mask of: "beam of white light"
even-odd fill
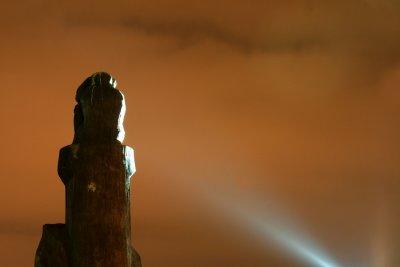
[[[339,267],[324,256],[316,248],[312,248],[307,240],[297,237],[299,234],[291,231],[287,226],[288,222],[283,223],[279,223],[277,218],[264,218],[262,216],[251,210],[251,208],[235,202],[223,200],[221,197],[217,197],[221,200],[218,201],[228,213],[238,219],[247,226],[245,227],[260,234],[268,242],[272,241],[277,244],[282,248],[310,263],[317,267]]]
[[[375,217],[374,234],[372,241],[372,258],[371,262],[373,267],[389,267],[390,265],[389,258],[390,260],[389,249],[390,245],[389,244],[389,235],[388,231],[389,225],[389,220],[388,218],[390,213],[388,209],[389,209],[388,205],[386,204],[384,200],[381,200],[376,209],[377,213]]]
[[[217,209],[218,213],[226,215],[233,218],[233,222],[238,223],[247,231],[254,233],[263,243],[277,245],[283,250],[314,267],[341,267],[326,256],[317,244],[313,242],[300,226],[300,224],[292,214],[288,214],[285,206],[276,201],[272,194],[264,192],[262,196],[254,192],[246,192],[237,188],[233,188],[234,185],[220,181],[222,180],[203,179],[194,175],[191,177],[183,174],[180,178],[179,182],[190,190],[190,194],[195,193],[199,195],[202,202],[207,201],[211,203],[211,207]],[[213,170],[212,176],[221,175],[224,177],[231,177],[230,173],[217,173],[216,168],[208,167]],[[173,176],[177,176],[176,172]],[[209,176],[207,172],[205,176]]]
[[[284,212],[284,208],[276,203],[267,208],[258,207],[261,201],[260,197],[254,194],[249,197],[244,197],[242,193],[236,194],[234,189],[230,190],[225,186],[221,187],[211,186],[211,187],[192,180],[191,186],[203,194],[203,200],[205,196],[208,201],[212,201],[214,207],[218,208],[220,212],[234,218],[234,221],[239,223],[243,228],[256,234],[261,238],[261,241],[270,244],[274,244],[305,262],[307,262],[315,267],[340,267],[329,259],[307,236],[298,226],[293,218],[288,217]],[[225,188],[219,191],[218,188]]]

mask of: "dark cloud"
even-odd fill
[[[37,235],[38,231],[40,231],[40,223],[38,223],[34,224],[30,219],[22,220],[13,220],[13,217],[8,220],[2,219],[0,222],[0,236],[16,235],[23,236],[33,236]]]
[[[174,52],[210,44],[215,46],[222,45],[242,54],[251,55],[255,53],[292,55],[313,54],[329,55],[334,67],[337,61],[346,66],[348,79],[359,80],[358,84],[349,87],[365,87],[378,81],[386,70],[395,67],[399,64],[400,29],[399,10],[390,1],[385,4],[369,1],[326,1],[318,3],[313,1],[290,1],[265,3],[258,1],[235,1],[229,6],[220,1],[213,3],[206,2],[190,6],[182,1],[175,0],[162,3],[148,3],[139,1],[134,4],[120,3],[107,8],[104,3],[74,9],[72,5],[61,12],[63,20],[62,24],[72,31],[81,28],[93,29],[107,28],[111,31],[124,31],[128,35],[145,37],[155,43],[159,43],[159,50]],[[159,40],[169,41],[168,49],[163,48],[163,43]],[[331,66],[327,65],[325,70],[330,71]]]
[[[142,19],[138,17],[122,17],[108,18],[106,17],[67,15],[64,22],[67,27],[72,29],[82,27],[96,28],[100,27],[121,28],[131,32],[127,34],[144,34],[152,38],[170,38],[175,40],[178,49],[182,49],[202,44],[211,40],[211,41],[229,46],[238,51],[243,53],[262,52],[272,53],[279,52],[287,53],[296,52],[303,52],[310,50],[321,49],[329,45],[328,41],[323,37],[315,35],[297,36],[287,36],[279,37],[266,35],[261,38],[258,36],[253,36],[227,28],[225,24],[219,24],[211,20],[203,20],[200,18],[182,19],[178,18],[165,21],[161,21],[149,19]],[[253,30],[249,29],[250,33]]]
[[[131,18],[122,21],[122,26],[151,35],[171,36],[177,38],[179,44],[183,47],[197,44],[210,39],[233,47],[245,53],[252,52],[300,52],[311,49],[320,48],[327,45],[325,41],[317,37],[306,37],[290,40],[269,38],[267,35],[264,40],[259,40],[251,38],[247,38],[239,33],[229,31],[209,21],[175,21],[167,23],[146,23],[137,19]]]

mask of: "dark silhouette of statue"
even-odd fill
[[[72,144],[61,149],[58,166],[58,173],[66,189],[66,224],[44,224],[42,238],[36,253],[35,267],[141,267],[140,257],[131,245],[130,186],[130,179],[135,170],[133,154],[133,149],[121,144],[125,134],[123,126],[123,121],[125,113],[125,102],[123,94],[116,87],[116,81],[108,73],[98,72],[87,78],[78,88],[76,95],[77,104],[74,110],[74,126],[75,132]]]
[[[76,97],[77,104],[74,111],[74,123],[75,133],[73,143],[83,143],[104,142],[117,141],[122,142],[125,134],[123,126],[123,121],[125,114],[125,102],[123,94],[116,88],[116,80],[111,77],[108,73],[100,72],[89,77],[81,84],[77,90]]]

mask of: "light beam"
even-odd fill
[[[310,264],[314,267],[340,267],[326,256],[319,247],[315,245],[293,221],[283,215],[282,211],[276,209],[282,209],[282,207],[265,209],[255,208],[260,205],[246,198],[241,194],[233,196],[226,189],[226,185],[223,190],[218,190],[214,185],[213,189],[207,188],[198,184],[195,188],[198,190],[203,190],[203,197],[207,195],[207,199],[213,203],[212,207],[216,207],[223,213],[235,219],[234,221],[240,223],[246,230],[254,233],[261,238],[261,242],[278,245],[283,250]],[[251,199],[255,200],[258,196],[252,195]]]

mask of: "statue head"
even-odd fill
[[[97,72],[85,79],[83,83],[78,87],[75,98],[78,103],[81,96],[84,91],[89,89],[93,89],[97,87],[110,87],[116,89],[117,85],[117,81],[110,74],[106,72]]]
[[[74,143],[94,143],[114,141],[122,142],[124,138],[123,122],[125,111],[125,102],[123,94],[116,88],[117,84],[116,80],[109,74],[105,72],[97,72],[85,79],[85,81],[78,87],[75,98],[78,104],[75,107],[74,126],[75,130]]]

